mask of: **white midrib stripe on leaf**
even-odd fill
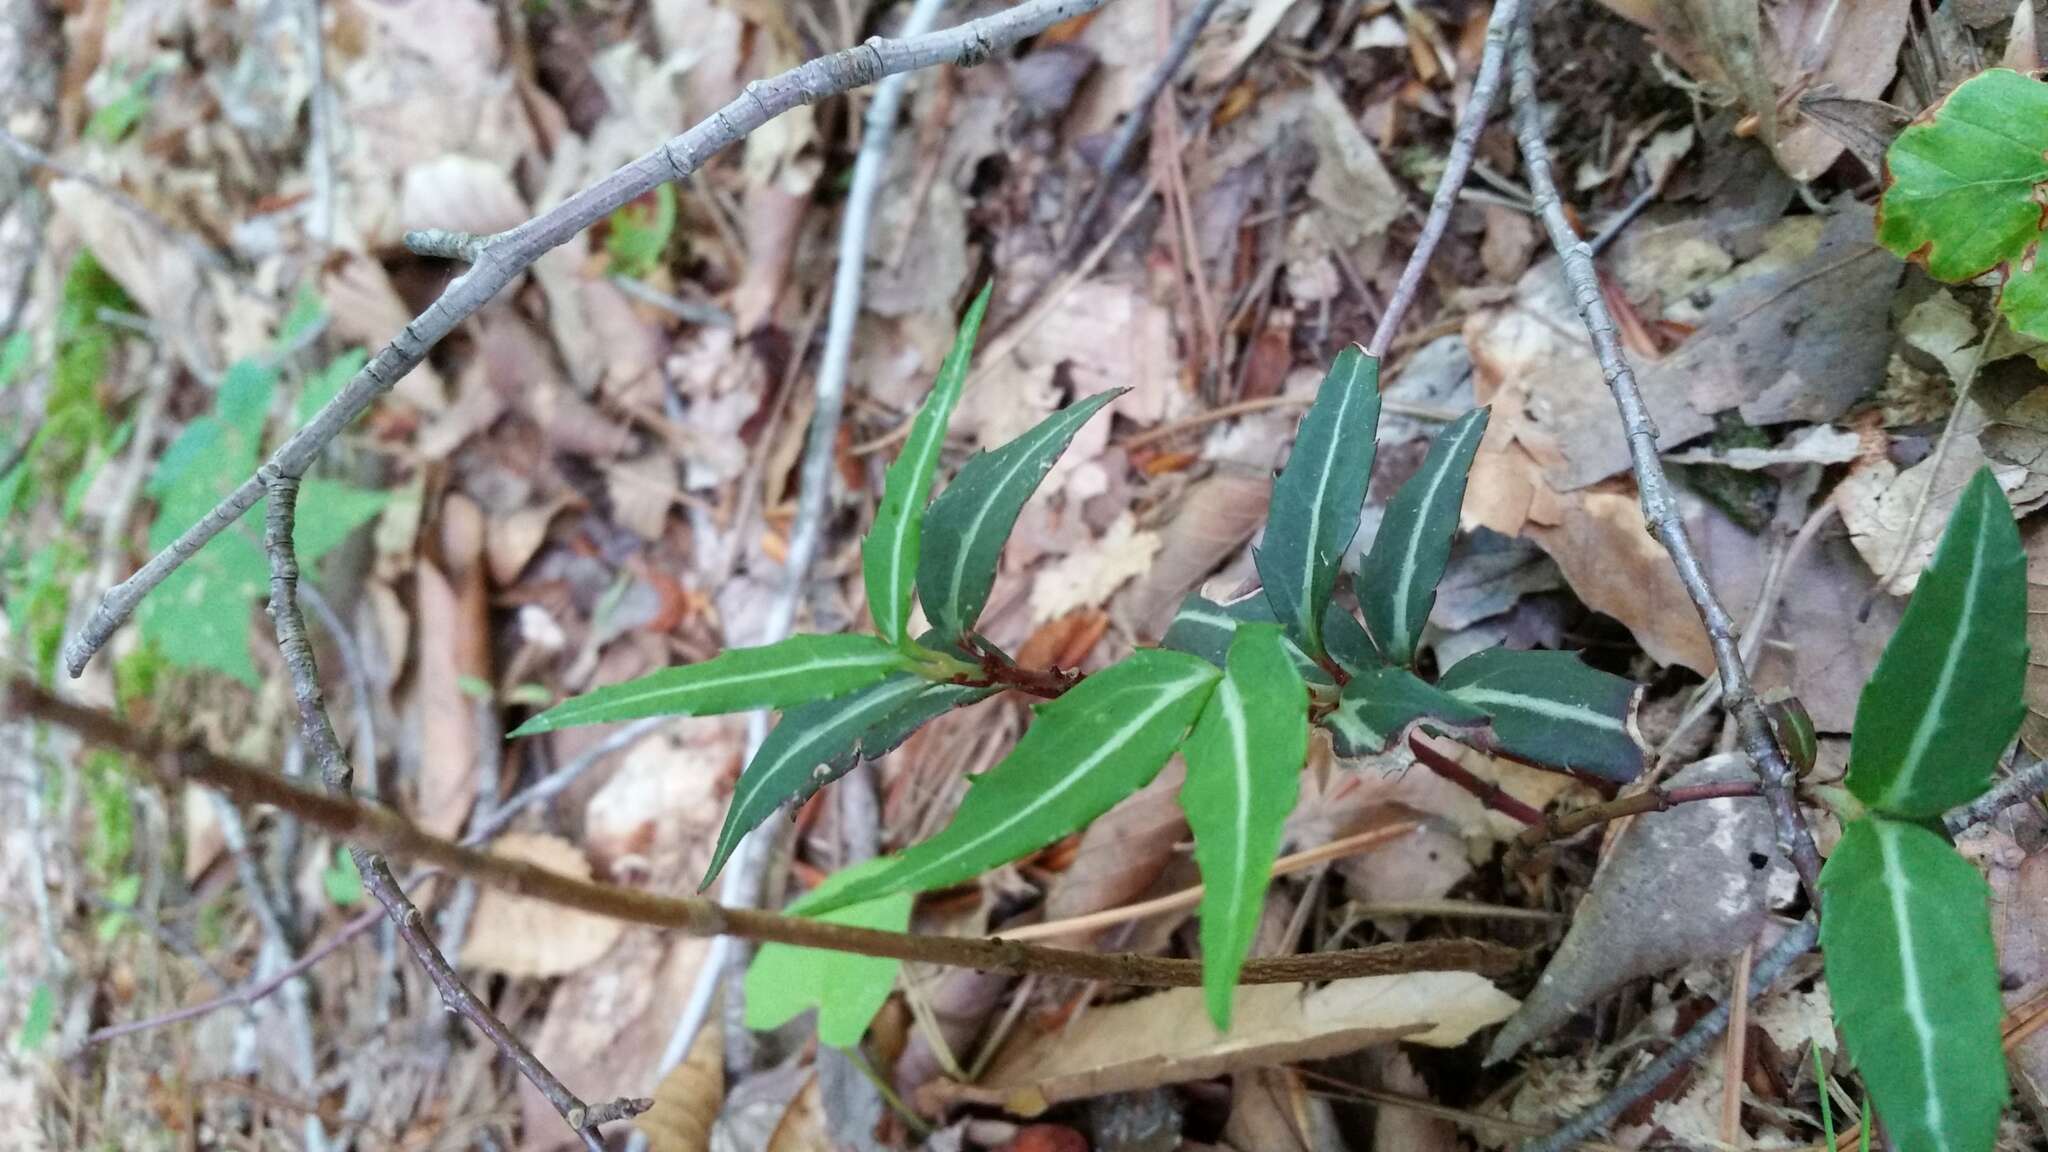
[[[900,657],[892,651],[877,651],[848,657],[815,659],[798,665],[782,665],[777,667],[694,681],[687,684],[648,689],[632,695],[611,698],[591,706],[609,709],[624,707],[669,696],[688,695],[759,682],[797,677],[823,671],[856,667],[892,667],[900,663]]]
[[[729,808],[735,812],[744,812],[775,775],[780,766],[807,755],[807,751],[823,740],[847,714],[843,714],[832,723],[814,728],[788,747],[779,762],[758,773],[750,771],[756,766],[750,763],[748,775],[753,777],[744,795],[736,795]],[[888,711],[924,689],[930,682],[915,678],[873,693],[855,702],[861,712],[879,711],[885,715]]]
[[[1911,931],[1913,922],[1906,902],[1911,889],[1910,880],[1895,853],[1894,838],[1899,832],[1879,820],[1874,826],[1888,894],[1899,940],[1899,959],[1903,982],[1902,1007],[1912,1027],[1920,1058],[1926,1094],[1925,1122],[1930,1138],[1940,1152],[1946,1152],[1948,1145],[1943,1126],[1943,1113],[1935,1066],[1935,1024],[1929,1015],[1919,978],[1919,962]]]
[[[912,468],[904,493],[905,511],[896,521],[888,545],[885,588],[890,600],[882,606],[886,621],[879,615],[877,621],[892,642],[900,639],[907,624],[908,610],[906,598],[898,594],[897,589],[909,587],[902,575],[913,523],[921,523],[922,505],[929,493],[930,481],[935,470],[936,456],[926,457],[923,444],[943,435],[944,419],[933,420],[934,432],[906,446],[905,453],[911,456]]]
[[[1980,514],[1959,620],[1949,636],[1949,643],[1940,672],[1890,790],[1893,800],[1911,795],[1914,779],[1933,747],[1942,712],[1953,689],[1956,675],[1961,666],[1977,604],[1980,582],[1975,576],[1983,558],[1990,513]]]
[[[971,623],[960,618],[960,592],[964,584],[964,574],[974,542],[978,537],[998,496],[1005,491],[1027,464],[1031,463],[1039,444],[1044,442],[1042,438],[1027,449],[1019,450],[1015,462],[991,490],[990,498],[982,502],[977,512],[962,535],[946,597],[949,618],[958,627],[964,629]],[[1062,424],[1052,430],[1057,431]]]
[[[1213,673],[1205,672],[1197,676],[1191,676],[1157,686],[1133,686],[1132,691],[1145,690],[1154,693],[1154,702],[1099,744],[1094,752],[1081,760],[1057,782],[1038,794],[1031,802],[979,836],[958,846],[954,850],[892,880],[891,890],[916,890],[916,881],[967,855],[1025,820],[1060,797],[1085,778],[1106,759],[1118,752],[1150,721],[1175,703],[1200,682],[1213,679]]]
[[[1394,603],[1393,635],[1386,641],[1397,650],[1412,648],[1409,632],[1409,601],[1416,569],[1416,558],[1429,523],[1428,512],[1452,467],[1464,440],[1479,423],[1475,420],[1467,424],[1442,458],[1444,462],[1430,479],[1428,488],[1419,502],[1416,517],[1405,544],[1397,592]]]
[[[1618,732],[1625,731],[1622,720],[1589,707],[1518,693],[1478,687],[1462,687],[1448,690],[1453,697],[1477,704],[1494,704],[1558,720],[1578,723]]]
[[[1314,499],[1311,506],[1302,573],[1295,606],[1300,618],[1300,625],[1304,636],[1320,636],[1320,620],[1316,619],[1316,606],[1311,603],[1313,576],[1318,561],[1320,527],[1327,490],[1334,468],[1334,459],[1341,445],[1343,426],[1356,390],[1347,385],[1341,394],[1339,407],[1334,413],[1328,433],[1329,442],[1317,479]]]
[[[1225,935],[1232,942],[1234,955],[1248,867],[1248,846],[1251,799],[1250,752],[1242,696],[1235,682],[1227,676],[1216,688],[1215,703],[1223,709],[1221,715],[1230,739],[1233,779],[1237,792],[1235,808],[1235,834],[1232,847],[1233,859],[1229,880],[1228,911],[1223,921]]]

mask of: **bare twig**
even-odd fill
[[[1680,1040],[1593,1106],[1547,1136],[1521,1145],[1519,1152],[1564,1152],[1588,1139],[1678,1071],[1692,1064],[1727,1028],[1731,1013],[1730,1003],[1722,1003],[1700,1018]],[[1818,939],[1818,924],[1810,917],[1786,933],[1784,937],[1755,963],[1747,991],[1750,1001],[1766,990],[1795,959],[1809,951]]]
[[[264,541],[271,568],[270,615],[292,684],[302,740],[320,769],[331,799],[352,808],[352,768],[333,730],[298,601],[299,570],[293,536],[300,482],[293,476],[278,476],[271,480]],[[405,893],[374,846],[358,840],[348,849],[365,887],[389,915],[398,934],[437,988],[445,1006],[485,1035],[555,1109],[593,1152],[603,1147],[597,1127],[588,1121],[589,1107],[554,1076],[463,981],[428,933],[423,915]]]
[[[1158,100],[1179,72],[1201,32],[1220,5],[1222,0],[1201,0],[1179,23],[1164,54],[1147,79],[1099,164],[1095,185],[1072,222],[1054,261],[1054,268],[1065,266],[1086,238],[1088,227],[1100,211],[1129,155],[1148,127]]]
[[[1384,357],[1420,287],[1422,277],[1449,222],[1499,91],[1504,58],[1520,16],[1522,0],[1497,0],[1489,20],[1482,56],[1462,118],[1459,122],[1422,230],[1394,291],[1380,317],[1368,348],[1375,357]]]
[[[241,987],[209,1000],[150,1017],[106,1026],[86,1034],[80,1048],[90,1047],[122,1037],[153,1030],[205,1016],[225,1008],[251,1006],[298,977],[383,920],[385,914],[381,908],[364,912],[309,948],[293,963]]]
[[[660,184],[687,178],[713,155],[788,110],[897,74],[947,63],[972,65],[1054,25],[1099,7],[1107,0],[1028,0],[1013,7],[941,32],[892,40],[881,38],[811,61],[771,79],[755,82],[724,109],[537,217],[486,241],[468,270],[368,362],[315,417],[286,440],[259,469],[131,577],[107,593],[81,631],[66,644],[65,665],[75,677],[150,590],[261,499],[274,479],[301,477],[338,433],[423,360],[429,349],[545,253]]]
[[[305,162],[312,193],[309,209],[310,231],[319,252],[323,254],[333,241],[334,197],[332,138],[332,94],[329,87],[325,59],[321,0],[298,0],[297,13],[305,46],[310,84],[308,96],[308,136]]]
[[[1513,104],[1519,142],[1536,202],[1619,411],[1645,518],[1653,535],[1664,546],[1703,623],[1713,649],[1726,708],[1734,716],[1741,742],[1771,804],[1779,840],[1800,876],[1812,904],[1818,909],[1819,855],[1794,793],[1796,777],[1750,684],[1731,619],[1709,583],[1685,527],[1679,504],[1658,456],[1657,434],[1605,303],[1590,253],[1569,222],[1554,177],[1536,89],[1535,63],[1526,20],[1512,52]]]
[[[2018,771],[1974,801],[1950,811],[1944,816],[1944,825],[1951,835],[1988,820],[1998,812],[2048,791],[2048,760],[2038,760]]]
[[[1105,954],[1032,946],[1008,940],[921,935],[865,929],[750,909],[727,908],[707,899],[667,896],[573,878],[522,861],[465,847],[425,832],[392,810],[365,804],[345,794],[310,789],[268,770],[199,748],[177,746],[103,711],[62,700],[24,678],[5,681],[0,711],[62,725],[87,741],[127,752],[138,767],[168,785],[194,784],[225,792],[240,805],[266,804],[291,813],[307,825],[380,853],[430,864],[500,890],[618,920],[701,935],[726,934],[819,949],[1018,974],[1036,973],[1140,987],[1200,986],[1200,962],[1129,954]],[[1478,940],[1436,940],[1331,953],[1254,959],[1247,963],[1242,983],[1287,983],[1414,970],[1461,969],[1496,975],[1520,962],[1518,951]]]

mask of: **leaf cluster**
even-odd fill
[[[1009,688],[1045,697],[1028,731],[1004,759],[974,781],[951,823],[931,838],[812,894],[803,910],[817,915],[907,916],[904,895],[959,884],[1071,834],[1150,781],[1177,751],[1189,765],[1182,794],[1206,888],[1200,914],[1208,1005],[1218,1027],[1228,1027],[1231,992],[1248,951],[1315,724],[1326,729],[1343,757],[1379,754],[1417,726],[1537,765],[1624,782],[1640,772],[1643,751],[1632,730],[1636,687],[1564,653],[1491,651],[1468,657],[1432,681],[1418,662],[1423,631],[1448,560],[1469,469],[1486,427],[1486,410],[1471,411],[1441,433],[1417,474],[1400,487],[1355,574],[1344,569],[1371,477],[1380,400],[1377,359],[1354,347],[1335,358],[1278,477],[1257,564],[1263,588],[1228,605],[1190,596],[1163,641],[1091,674],[1026,669],[975,629],[1017,517],[1078,430],[1119,394],[1100,393],[1055,413],[1014,441],[971,457],[936,499],[932,495],[947,423],[958,404],[989,295],[985,288],[966,312],[958,337],[893,464],[861,559],[874,635],[799,636],[594,690],[540,714],[514,734],[641,717],[780,708],[784,716],[739,778],[706,885],[745,835],[783,804],[799,803],[864,759],[882,756],[931,719]],[[831,977],[789,987],[824,994]]]

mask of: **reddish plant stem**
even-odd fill
[[[1411,734],[1408,744],[1415,757],[1437,775],[1470,793],[1488,809],[1500,812],[1521,823],[1539,829],[1545,824],[1545,816],[1541,811],[1511,795],[1498,785],[1481,779],[1450,758],[1427,745],[1419,734]]]
[[[1761,793],[1760,785],[1754,780],[1670,788],[1655,788],[1621,797],[1567,814],[1544,816],[1517,838],[1517,846],[1531,849],[1549,840],[1564,838],[1591,827],[1633,815],[1665,811],[1682,804],[1717,799],[1758,797]]]

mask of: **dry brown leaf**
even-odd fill
[[[843,1143],[827,1136],[828,1125],[818,1079],[814,1074],[792,1101],[774,1128],[766,1145],[765,1152],[834,1152]]]
[[[1233,1077],[1230,1115],[1223,1133],[1225,1141],[1240,1152],[1318,1152],[1343,1146],[1330,1102],[1308,1092],[1299,1076],[1292,1068],[1256,1068]]]
[[[712,1130],[725,1099],[723,1056],[723,1014],[715,1005],[692,1045],[687,1059],[664,1077],[653,1095],[654,1106],[637,1118],[634,1125],[647,1136],[651,1152],[710,1152]]]
[[[412,312],[397,292],[381,263],[360,252],[337,253],[321,270],[320,291],[330,310],[332,334],[341,341],[377,347],[394,337],[412,317]],[[436,367],[424,361],[396,383],[393,394],[430,413],[448,406],[446,387]]]
[[[531,213],[505,168],[471,156],[450,154],[414,167],[403,173],[399,225],[404,229],[446,229],[480,235],[493,235],[522,223]]]
[[[2036,519],[2021,528],[2027,559],[2028,598],[2027,638],[2029,647],[2025,689],[2027,712],[2020,734],[2023,745],[2036,756],[2048,756],[2048,520]]]
[[[1174,847],[1188,835],[1188,827],[1177,797],[1185,778],[1185,765],[1177,756],[1150,784],[1122,800],[1086,828],[1070,864],[1050,890],[1044,908],[1045,920],[1056,921],[1126,905],[1143,897],[1174,860]],[[1084,947],[1084,942],[1071,937],[1055,937],[1053,942]]]
[[[1373,1152],[1458,1152],[1463,1147],[1458,1125],[1448,1119],[1405,1108],[1379,1108],[1373,1120]],[[1373,1064],[1375,1087],[1428,1101],[1433,1095],[1431,1087],[1415,1067],[1408,1053],[1398,1048],[1386,1048],[1367,1053],[1365,1059]]]
[[[751,186],[744,202],[744,228],[747,257],[740,283],[731,296],[736,331],[744,336],[771,320],[776,306],[783,296],[810,197],[772,184]],[[749,157],[753,154],[750,140]]]
[[[1163,543],[1157,532],[1136,529],[1134,516],[1128,511],[1121,514],[1092,550],[1071,555],[1041,569],[1033,585],[1031,595],[1031,619],[1039,624],[1080,608],[1099,607],[1127,581],[1147,571]]]
[[[517,977],[549,978],[580,970],[605,954],[617,942],[625,927],[621,922],[486,887],[479,896],[461,957],[465,966]],[[511,832],[492,844],[492,855],[524,862],[578,880],[589,880],[592,871],[581,850],[560,837]]]
[[[1535,226],[1529,215],[1514,209],[1491,203],[1484,205],[1485,230],[1480,249],[1481,260],[1490,278],[1499,283],[1512,284],[1524,273],[1536,249],[1537,239]]]
[[[1957,838],[1956,847],[1984,870],[1991,892],[1992,925],[2005,984],[2005,1003],[2009,1010],[2048,992],[2048,863],[2048,852],[2023,850],[2021,843],[2040,844],[2048,825],[2033,807],[2024,806],[2011,809],[2011,816],[1972,829]],[[2022,1103],[2037,1117],[2048,1115],[2048,1034],[2038,1032],[2011,1049],[2007,1060]]]
[[[1152,637],[1162,636],[1186,595],[1204,582],[1222,562],[1237,554],[1264,522],[1271,491],[1271,474],[1233,469],[1220,469],[1190,486],[1161,529],[1161,546],[1150,568],[1120,596],[1117,604],[1137,635]]]
[[[1886,589],[1894,595],[1909,595],[1933,555],[1963,487],[1979,468],[1991,464],[2001,486],[2010,494],[2026,485],[2030,475],[2024,467],[1999,464],[1986,459],[1979,437],[1989,421],[1989,413],[1972,397],[1950,417],[1954,424],[1949,450],[1936,475],[1933,455],[1902,471],[1886,456],[1867,456],[1856,463],[1833,495],[1856,548],[1874,572],[1882,574],[1896,570]],[[1915,536],[1909,546],[1907,535],[1916,507],[1931,484]]]
[[[1219,1034],[1202,1007],[1202,989],[1176,989],[1123,1004],[1095,1008],[1066,1029],[1023,1033],[1006,1045],[980,1084],[951,1086],[949,1094],[957,1101],[998,1105],[1018,1115],[1034,1116],[1061,1102],[1178,1083],[1272,1065],[1335,1057],[1375,1044],[1401,1040],[1437,1047],[1456,1047],[1477,1030],[1505,1019],[1517,1003],[1482,977],[1466,972],[1430,972],[1339,980],[1310,992],[1288,984],[1237,988],[1229,1035]]]
[[[449,495],[442,505],[440,563],[423,559],[414,569],[418,665],[413,696],[420,726],[421,769],[416,817],[424,827],[444,837],[459,833],[477,794],[478,704],[463,687],[464,681],[490,681],[488,599],[482,555],[484,523],[483,511],[467,497],[458,493]]]
[[[141,311],[156,322],[158,331],[185,364],[218,365],[236,356],[254,354],[267,339],[277,313],[251,297],[223,317],[213,305],[202,268],[190,251],[112,203],[102,193],[75,180],[61,179],[49,184],[48,195],[58,220],[70,228]],[[253,322],[260,330],[256,347],[225,347],[214,343],[223,321],[232,319],[240,331]],[[242,306],[254,315],[238,315]]]
[[[607,465],[604,473],[613,516],[619,524],[647,540],[658,540],[665,534],[669,510],[681,496],[674,464],[664,451],[657,450],[634,459]]]

